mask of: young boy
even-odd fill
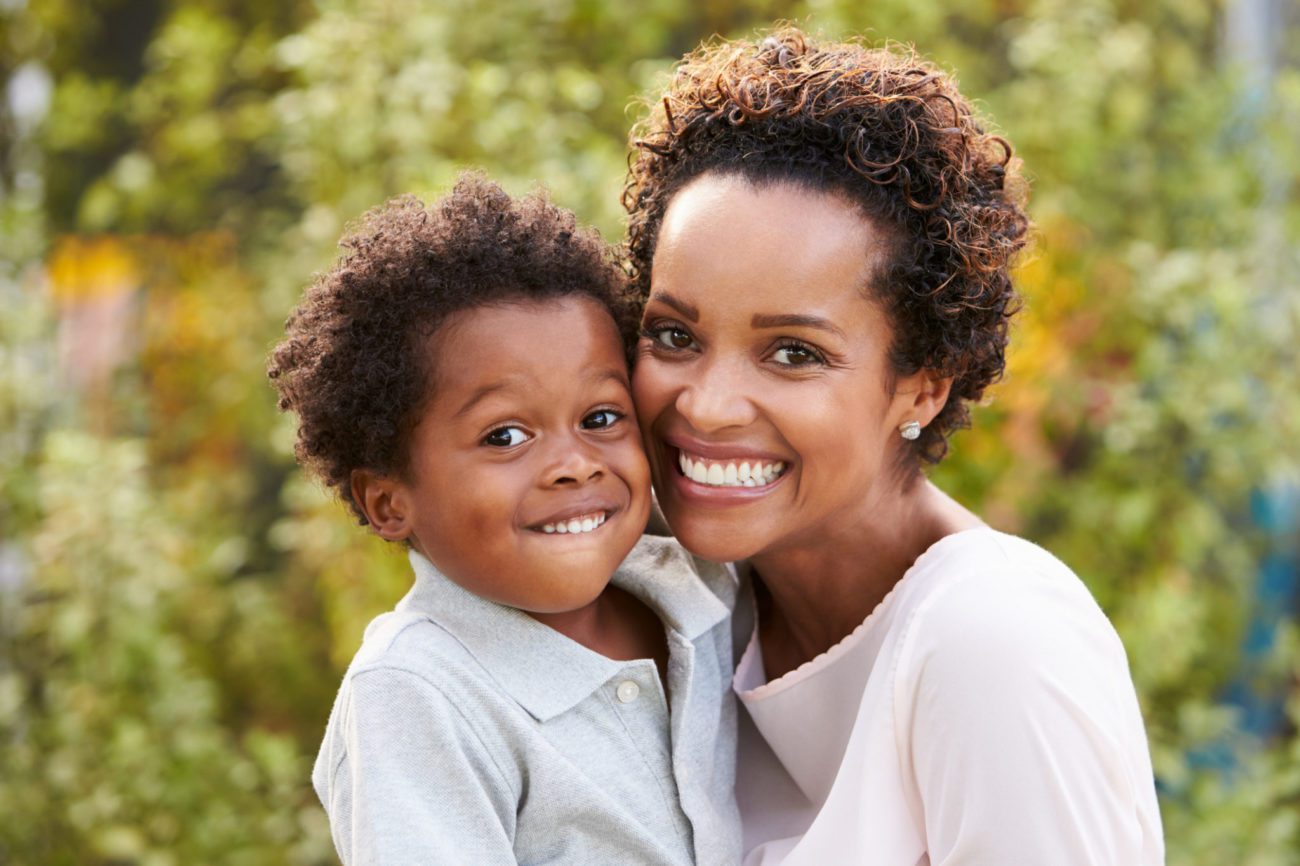
[[[408,545],[415,586],[393,611],[373,620],[341,687],[312,776],[344,864],[731,864],[739,861],[739,829],[733,798],[735,713],[730,694],[732,577],[722,568],[695,560],[670,539],[642,537],[650,510],[650,479],[630,397],[625,339],[636,329],[622,274],[595,233],[576,229],[572,215],[536,196],[516,201],[482,177],[468,174],[431,209],[406,196],[371,212],[343,243],[344,256],[308,290],[269,366],[282,406],[300,417],[297,454],[383,539]]]

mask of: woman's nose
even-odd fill
[[[704,433],[731,427],[743,427],[755,421],[756,411],[747,389],[747,379],[735,364],[715,363],[698,368],[698,374],[684,385],[676,400],[676,409],[693,428]]]

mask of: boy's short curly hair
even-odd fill
[[[300,462],[336,490],[364,525],[368,520],[351,494],[350,474],[359,468],[400,477],[408,470],[409,437],[430,394],[433,375],[426,341],[452,313],[484,305],[588,296],[609,310],[627,346],[636,328],[636,306],[616,257],[594,229],[578,228],[573,214],[550,203],[540,192],[517,200],[480,174],[463,173],[451,193],[427,207],[415,196],[398,197],[367,213],[340,242],[343,252],[333,268],[317,276],[286,324],[286,337],[272,352],[267,372],[279,394],[279,408],[295,412],[300,420],[295,451]]]
[[[632,131],[633,156],[622,199],[629,214],[628,248],[634,288],[643,302],[649,293],[652,262],[661,221],[675,192],[705,173],[735,174],[757,183],[787,182],[844,196],[895,237],[895,250],[869,287],[891,317],[895,335],[891,361],[896,374],[905,376],[925,368],[954,378],[949,402],[912,445],[916,459],[936,463],[945,455],[950,431],[969,424],[969,406],[1004,372],[1008,322],[1018,306],[1008,267],[1026,242],[1029,223],[1023,209],[1025,184],[1017,177],[1009,143],[986,132],[950,77],[906,50],[868,48],[855,42],[816,44],[795,28],[784,28],[755,44],[723,41],[701,47],[681,60],[662,100]]]

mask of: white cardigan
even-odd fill
[[[924,553],[870,616],[838,645],[794,671],[767,683],[755,631],[732,682],[742,705],[737,792],[744,822],[746,866],[825,866],[843,864],[961,866],[1151,866],[1163,863],[1163,840],[1146,738],[1122,643],[1085,586],[1058,559],[1027,541],[982,527],[947,536]]]

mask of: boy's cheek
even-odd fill
[[[620,462],[624,469],[623,475],[627,478],[629,485],[633,487],[633,494],[648,493],[650,482],[650,468],[647,455],[642,445],[639,434],[635,438],[629,440],[621,456]]]

